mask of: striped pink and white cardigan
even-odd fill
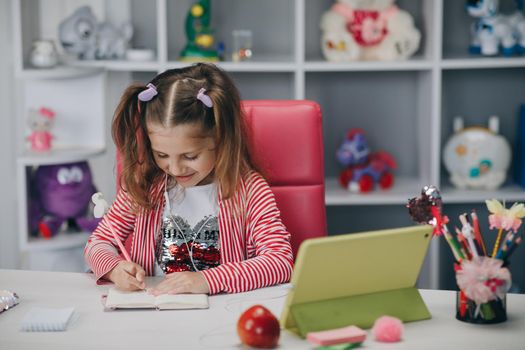
[[[293,257],[290,241],[290,234],[282,223],[273,193],[268,184],[260,174],[252,172],[243,179],[239,188],[231,199],[223,200],[219,190],[219,214],[218,218],[221,264],[217,267],[202,271],[210,290],[210,294],[225,292],[230,293],[242,292],[289,281],[293,266]],[[86,261],[93,271],[97,280],[113,269],[123,258],[118,255],[117,244],[107,225],[109,219],[123,244],[129,235],[133,234],[130,253],[131,259],[145,269],[147,275],[154,275],[155,240],[161,221],[164,204],[164,199],[152,210],[142,210],[133,213],[130,203],[131,199],[127,193],[121,190],[110,209],[88,240],[84,252]]]

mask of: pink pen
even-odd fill
[[[101,218],[105,216],[105,214],[109,208],[108,204],[103,197],[102,193],[98,192],[92,195],[92,201],[95,205],[94,210],[94,217]],[[110,220],[106,220],[105,222],[108,226],[114,238],[126,260],[131,263],[131,259],[129,254],[125,248],[119,237],[116,232]]]
[[[116,232],[113,227],[113,226],[109,220],[106,220],[106,224],[107,223],[109,227],[111,232],[119,247],[119,248],[127,261],[130,262],[131,262],[131,260],[130,256],[125,247],[119,238]]]

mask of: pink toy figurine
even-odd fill
[[[343,187],[353,192],[368,192],[373,190],[377,183],[381,189],[390,188],[395,180],[391,170],[398,168],[394,158],[388,153],[383,151],[377,152],[371,152],[365,135],[363,130],[355,128],[349,131],[338,150],[336,154],[338,161],[345,167],[339,176],[339,181]]]
[[[50,132],[52,126],[54,121],[55,113],[53,110],[43,107],[38,110],[39,111],[31,110],[29,115],[31,116],[29,121],[32,133],[27,137],[31,144],[31,150],[41,152],[49,151],[51,148],[53,136]]]

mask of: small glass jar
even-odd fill
[[[250,60],[253,54],[252,47],[252,31],[248,30],[234,30],[232,33],[233,39],[233,43],[232,60],[235,62],[245,61]]]
[[[495,299],[483,304],[478,305],[472,300],[466,297],[466,295],[461,291],[456,292],[456,319],[465,322],[477,324],[492,324],[504,322],[507,320],[506,309],[506,295],[501,299]]]
[[[32,48],[30,54],[30,61],[32,66],[38,68],[51,68],[55,67],[58,63],[58,53],[55,44],[53,40],[46,40],[42,39],[33,41]]]

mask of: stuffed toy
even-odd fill
[[[454,134],[447,140],[443,152],[444,163],[446,168],[450,174],[450,180],[452,184],[461,189],[469,188],[476,189],[492,190],[496,189],[502,185],[506,179],[507,171],[510,165],[511,157],[511,149],[507,140],[502,136],[498,134],[499,128],[499,121],[498,117],[494,116],[489,118],[489,127],[487,128],[480,126],[464,128],[462,118],[456,117],[454,121]]]
[[[364,131],[360,129],[351,129],[347,134],[341,145],[336,152],[336,156],[339,162],[344,168],[339,177],[339,181],[342,186],[350,191],[363,193],[372,191],[377,184],[382,189],[387,189],[393,186],[394,178],[392,171],[398,167],[393,157],[388,153],[383,151],[377,152],[371,152],[365,135]]]
[[[59,27],[59,36],[60,42],[66,52],[75,55],[80,59],[90,60],[97,59],[120,59],[124,58],[128,44],[133,34],[133,29],[130,23],[124,23],[119,29],[108,22],[99,23],[89,6],[84,6],[77,9],[73,14],[62,21]]]
[[[92,181],[92,175],[88,163],[84,161],[83,162],[55,165],[45,165],[38,167],[31,178],[30,188],[31,192],[30,208],[30,228],[33,235],[39,235],[45,238],[50,238],[62,229],[70,231],[81,230],[91,232],[96,228],[100,219],[94,217],[91,212],[90,201],[96,189]]]
[[[328,61],[382,60],[386,61],[407,59],[416,52],[419,47],[421,35],[419,31],[414,25],[413,19],[409,13],[400,9],[393,4],[394,0],[338,0],[322,17],[320,25],[322,31],[321,44],[323,54]]]
[[[506,56],[525,53],[525,18],[523,14],[523,0],[516,0],[518,9],[512,14],[508,15],[498,14],[499,0],[473,0],[467,2],[466,8],[470,16],[477,18],[471,28],[471,42],[469,50],[471,54],[494,55],[501,53]]]
[[[37,152],[44,152],[49,151],[52,147],[53,136],[50,131],[54,123],[55,117],[55,112],[48,108],[43,107],[38,110],[31,109],[29,112],[29,117],[28,122],[31,129],[31,134],[27,138],[30,144],[30,149]]]

